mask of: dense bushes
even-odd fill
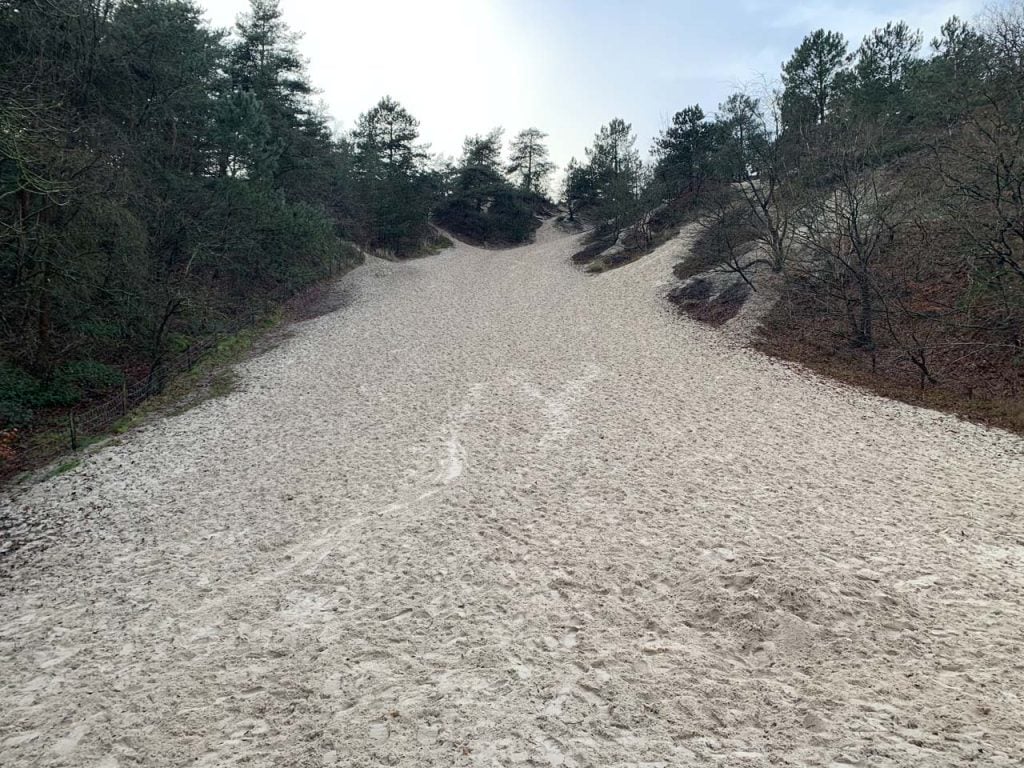
[[[437,223],[458,236],[476,243],[502,245],[518,244],[527,241],[539,225],[537,214],[551,207],[543,193],[546,178],[554,167],[547,159],[547,149],[543,142],[545,134],[534,128],[520,132],[510,145],[510,165],[503,167],[501,158],[503,129],[497,128],[484,135],[469,136],[464,140],[463,153],[457,166],[447,168],[443,197],[434,209],[433,216]]]
[[[545,201],[534,194],[503,186],[491,189],[482,195],[484,202],[480,204],[478,194],[456,195],[442,202],[434,211],[434,217],[440,225],[468,241],[489,244],[515,244],[527,241],[540,224],[534,210]]]
[[[276,0],[254,0],[229,38],[205,25],[200,8],[189,0],[31,0],[0,4],[0,217],[0,426],[27,423],[36,409],[68,404],[114,382],[119,369],[145,370],[191,339],[236,326],[244,318],[361,259],[349,239],[402,254],[414,253],[429,231],[425,219],[441,188],[416,144],[416,120],[388,98],[366,113],[351,136],[335,136],[316,105],[294,37],[282,21]]]
[[[37,379],[25,371],[0,361],[0,420],[7,426],[19,427],[31,421],[34,409],[73,404],[84,396],[101,392],[121,384],[124,378],[121,371],[111,366],[87,359],[63,363],[56,367],[48,380]]]

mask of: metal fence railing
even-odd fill
[[[145,375],[132,377],[126,375],[120,388],[100,399],[92,399],[64,410],[48,409],[26,427],[5,429],[0,423],[0,483],[26,470],[39,467],[55,459],[68,450],[78,450],[89,438],[109,433],[115,425],[147,399],[162,392],[175,375],[191,370],[202,358],[226,340],[248,330],[257,329],[269,308],[279,309],[285,319],[299,319],[311,309],[306,305],[324,303],[323,293],[344,273],[362,261],[360,257],[332,264],[329,275],[293,295],[272,303],[251,306],[232,322],[228,323],[178,353],[166,356],[150,368]],[[363,254],[353,247],[354,254]]]
[[[151,367],[147,375],[130,380],[125,378],[119,391],[98,402],[93,402],[85,406],[68,408],[66,427],[67,433],[67,446],[74,450],[79,449],[83,438],[105,433],[145,400],[163,391],[167,383],[173,376],[192,369],[199,360],[230,334],[224,332],[191,345],[182,352],[165,358]]]

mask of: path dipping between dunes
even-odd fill
[[[1024,439],[837,385],[744,348],[734,337],[679,316],[661,297],[685,236],[632,265],[593,278],[569,265],[578,241],[546,224],[534,244],[503,252],[460,245],[433,258],[397,264],[372,259],[338,284],[349,296],[342,309],[302,324],[279,346],[241,366],[239,391],[135,430],[62,475],[0,496],[0,506],[35,531],[36,541],[4,559],[0,584],[0,764],[7,766],[730,766],[1000,766],[1024,760]]]

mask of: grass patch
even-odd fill
[[[68,472],[74,469],[80,465],[80,461],[77,459],[73,459],[62,462],[49,473],[46,478],[47,479],[59,476]]]
[[[237,389],[239,378],[235,371],[231,370],[223,370],[215,373],[211,379],[209,386],[209,398],[218,398],[227,396]]]
[[[454,242],[444,234],[440,232],[435,232],[432,236],[426,239],[421,246],[418,254],[426,256],[436,255],[454,246]]]
[[[272,332],[280,328],[284,319],[284,312],[279,308],[266,316],[255,325],[220,340],[215,347],[193,365],[192,369],[178,374],[170,379],[162,392],[146,400],[130,414],[115,425],[114,433],[123,434],[146,419],[156,415],[179,415],[209,400],[228,396],[237,389],[239,377],[232,367],[272,346],[282,338]]]

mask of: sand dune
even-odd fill
[[[1024,440],[836,385],[746,350],[731,337],[676,316],[661,296],[679,240],[627,268],[590,278],[567,264],[576,240],[545,226],[535,245],[506,252],[459,246],[435,258],[398,264],[374,260],[344,279],[352,300],[338,312],[298,325],[292,339],[243,367],[241,391],[139,429],[65,474],[0,499],[40,537],[0,565],[0,764],[7,766],[913,766],[1020,765],[1024,754]]]

